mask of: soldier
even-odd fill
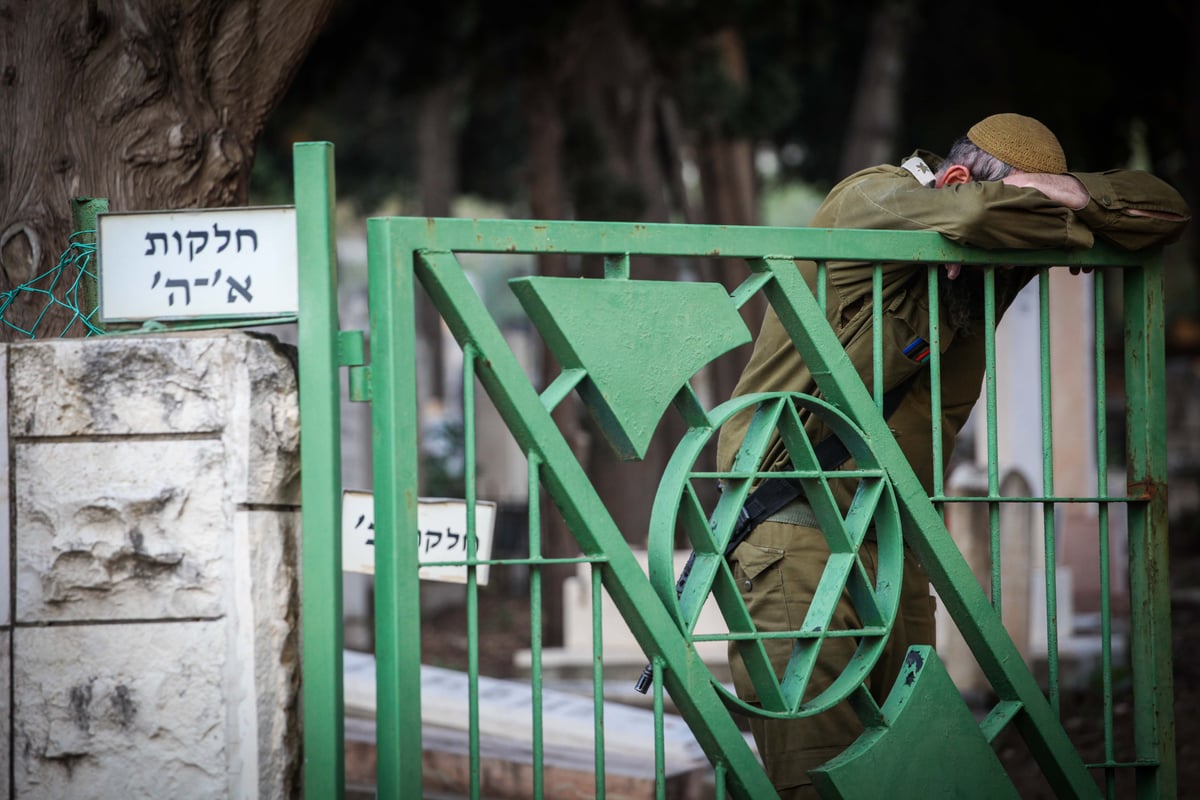
[[[812,227],[937,231],[950,240],[983,248],[1089,248],[1097,237],[1128,250],[1157,246],[1177,239],[1191,215],[1179,194],[1162,180],[1142,171],[1068,172],[1065,155],[1055,135],[1041,121],[1007,112],[981,120],[953,145],[945,159],[920,149],[900,166],[882,165],[859,171],[835,186],[812,219]],[[829,554],[827,544],[802,496],[758,525],[729,557],[745,602],[759,630],[795,630],[803,620]],[[924,368],[930,339],[926,264],[889,264],[883,269],[884,391],[903,385],[903,396],[889,418],[889,427],[927,491],[932,491],[933,462],[930,371]],[[985,366],[982,275],[979,271],[950,264],[939,278],[942,452],[948,460],[954,441],[980,394]],[[816,797],[807,772],[843,751],[863,730],[845,701],[826,713],[798,720],[751,718],[750,725],[770,778],[783,798]],[[873,382],[872,265],[842,262],[827,265],[826,317],[870,390]],[[906,546],[902,596],[892,635],[869,680],[869,687],[879,703],[891,689],[910,644],[934,645],[934,603],[924,571]],[[815,382],[773,310],[768,310],[735,394],[782,391],[819,394]],[[838,676],[857,645],[845,638],[826,641],[812,674],[808,697],[825,688]],[[718,449],[718,470],[729,471],[752,414],[749,410],[722,427]],[[996,271],[996,312],[1001,314],[1034,271],[1013,269]],[[730,663],[738,696],[752,704],[757,698],[735,646],[730,646]],[[793,649],[790,639],[765,642],[776,672],[781,673]],[[843,597],[830,627],[861,628],[853,606]],[[788,454],[777,434],[765,458],[771,470],[787,469]],[[796,265],[811,288],[816,288],[816,264],[800,260]],[[835,493],[845,509],[853,482],[833,481]],[[829,434],[817,419],[808,420],[808,433],[815,443]],[[859,552],[872,574],[877,553],[869,540]]]

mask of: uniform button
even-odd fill
[[[1107,196],[1103,196],[1099,199],[1101,204],[1106,207],[1111,205],[1111,198]]]
[[[744,582],[744,589],[749,592],[752,588],[752,581],[748,579]]]

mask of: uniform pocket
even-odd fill
[[[927,292],[923,284],[898,294],[885,308],[885,353],[890,346],[893,352],[918,365],[923,365],[929,359],[930,333],[930,315]],[[943,353],[948,348],[954,337],[954,328],[943,321],[940,332],[939,345]]]
[[[883,318],[883,371],[886,389],[896,386],[915,373],[926,367],[931,357],[930,319],[927,292],[922,281],[919,286],[900,293],[885,307]],[[939,347],[944,354],[954,339],[954,328],[944,323],[940,326]]]
[[[749,542],[743,542],[735,550],[731,557],[735,573],[740,579],[752,581],[759,577],[762,573],[782,560],[784,556],[784,551],[776,548],[759,546]]]
[[[744,603],[757,628],[761,630],[787,630],[789,622],[784,572],[785,551],[781,548],[765,546],[746,541],[736,548],[730,559],[732,570]]]
[[[901,287],[897,287],[884,298],[881,319],[882,369],[886,391],[902,383],[914,374],[926,367],[931,356],[931,338],[927,283],[923,278],[911,280]],[[874,391],[874,338],[873,333],[874,311],[868,302],[859,309],[850,322],[844,326],[840,335],[848,356],[869,390]],[[949,348],[954,338],[954,329],[943,319],[940,326],[939,347],[943,353]]]
[[[730,556],[730,564],[743,602],[758,631],[788,630],[788,614],[783,577],[783,562],[785,554],[782,549],[757,545],[747,541],[740,544]],[[746,670],[736,643],[731,642],[729,648],[729,661],[733,680],[738,696],[750,703],[758,700],[758,693]],[[770,639],[763,643],[777,674],[786,665],[792,645],[790,640]]]

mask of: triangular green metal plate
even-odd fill
[[[917,645],[909,649],[906,663],[881,710],[884,724],[867,729],[850,748],[809,774],[821,797],[845,800],[874,800],[881,797],[919,800],[972,798],[982,800],[1020,800],[1015,788],[960,693],[931,647]]]
[[[617,453],[625,460],[642,459],[661,418],[680,388],[703,366],[728,351],[751,340],[751,334],[726,290],[716,283],[684,283],[632,280],[608,280],[538,277],[527,277],[510,280],[510,286],[563,369],[583,369],[588,377],[577,388]]]

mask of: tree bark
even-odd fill
[[[418,127],[418,174],[423,212],[427,217],[450,217],[451,203],[457,189],[457,140],[452,122],[454,108],[461,95],[459,81],[448,80],[426,89],[422,97]],[[446,400],[446,380],[441,318],[428,296],[422,292],[418,294],[418,318],[422,337],[428,350],[430,369],[428,384],[432,398],[440,404]]]
[[[531,217],[535,219],[565,219],[565,197],[561,168],[563,127],[558,108],[556,86],[544,75],[530,74],[523,84],[523,109],[530,150],[528,182]],[[551,600],[543,605],[543,631],[546,644],[557,645],[563,642],[565,613],[560,601],[564,580],[575,572],[570,565],[555,564],[542,567],[543,595]],[[543,493],[540,499],[542,527],[542,554],[551,557],[573,557],[580,551],[570,531],[547,494]],[[579,424],[578,404],[573,393],[553,410],[552,416],[569,445],[583,464],[589,443]],[[538,270],[541,275],[562,277],[567,275],[567,259],[562,253],[543,253],[538,256]],[[539,368],[542,388],[555,378],[558,366],[548,348],[543,343]]]
[[[900,122],[900,98],[910,23],[914,16],[910,0],[880,0],[871,21],[840,171],[842,176],[879,163],[887,163],[895,159],[895,141]]]
[[[754,167],[754,145],[748,138],[730,137],[715,126],[699,132],[697,163],[703,200],[703,223],[717,225],[759,225],[757,178]],[[735,28],[726,28],[717,33],[715,43],[724,75],[731,84],[744,89],[749,81],[743,41]],[[707,368],[713,396],[719,403],[731,396],[750,355],[749,348],[743,348],[721,358]],[[745,264],[727,259],[710,259],[703,263],[702,270],[707,280],[721,283],[729,291],[735,289],[747,275]],[[756,333],[768,304],[761,292],[741,307],[740,312],[748,328]],[[715,438],[704,451],[709,463],[716,463]]]
[[[1189,204],[1195,209],[1200,198],[1197,194],[1200,189],[1200,110],[1194,102],[1184,103],[1183,123],[1187,132],[1182,159],[1186,166],[1180,170],[1179,186]],[[1188,49],[1190,53],[1185,81],[1184,97],[1195,97],[1200,87],[1200,50],[1193,47]],[[1200,260],[1195,257],[1200,241],[1197,225],[1193,221],[1185,235],[1184,242],[1193,275],[1194,286],[1200,286]],[[1191,4],[1188,13],[1188,27],[1194,35],[1200,35],[1200,6]]]
[[[335,0],[126,0],[114,3],[17,0],[0,5],[0,140],[8,145],[0,155],[0,289],[8,291],[53,267],[70,242],[70,199],[80,196],[107,197],[111,211],[216,207],[245,204],[256,142],[268,113],[278,105]],[[26,326],[40,311],[18,298],[5,311],[5,320]],[[45,330],[57,330],[51,317],[41,320]],[[0,338],[11,339],[14,331],[5,326]]]
[[[574,69],[566,74],[565,96],[574,99],[573,118],[600,144],[590,175],[602,177],[604,188],[591,198],[575,196],[577,212],[584,218],[654,223],[670,222],[672,215],[669,171],[674,164],[661,145],[669,140],[663,128],[666,85],[651,51],[652,44],[639,35],[625,5],[613,0],[595,0],[584,5],[575,21],[568,49]],[[583,464],[616,523],[633,547],[645,547],[650,512],[666,463],[686,431],[685,422],[669,409],[641,461],[622,462],[591,417],[580,421],[592,444]],[[635,279],[673,280],[677,274],[676,258],[635,258],[632,272]],[[595,278],[599,271],[597,264],[586,275]],[[587,185],[595,189],[599,180]]]

